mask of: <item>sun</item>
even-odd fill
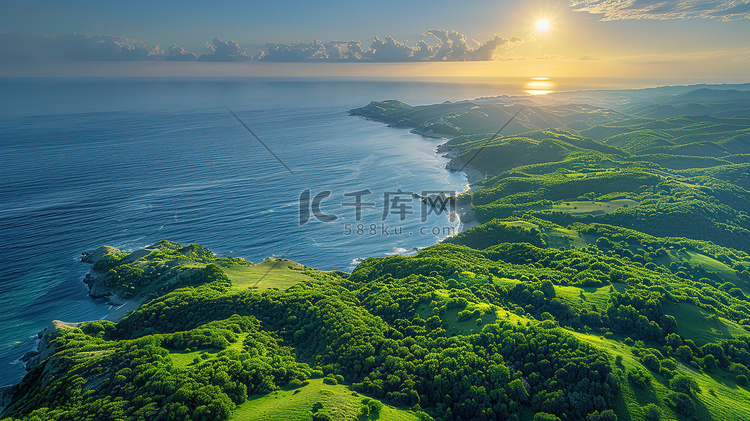
[[[546,32],[550,29],[551,25],[551,23],[549,19],[544,18],[536,21],[535,26],[536,30],[539,32]]]

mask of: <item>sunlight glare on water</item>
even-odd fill
[[[525,83],[525,93],[535,96],[540,95],[546,95],[550,93],[554,92],[555,85],[549,78],[545,77],[534,77]]]

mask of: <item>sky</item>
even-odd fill
[[[379,77],[557,77],[652,78],[703,81],[747,81],[750,70],[750,0],[661,0],[422,0],[378,1],[340,0],[216,1],[212,2],[143,0],[120,2],[69,0],[0,0],[0,76],[356,76]],[[541,18],[549,21],[549,30],[535,26]]]

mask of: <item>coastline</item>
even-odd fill
[[[126,299],[119,296],[104,284],[105,273],[96,272],[92,266],[81,280],[87,285],[89,296],[93,298],[104,298],[111,307],[102,319],[91,319],[75,323],[70,323],[58,320],[51,321],[49,325],[37,333],[37,345],[35,350],[27,352],[23,355],[18,355],[18,359],[25,367],[27,372],[43,360],[42,356],[53,354],[49,344],[60,328],[75,326],[91,322],[105,320],[117,322],[139,308],[152,297],[139,297],[135,299]],[[450,172],[457,172],[461,165],[456,152],[452,149],[444,146],[453,137],[449,134],[436,133],[431,130],[427,132],[421,132],[406,126],[401,126],[373,119],[366,118],[394,128],[411,129],[412,133],[435,140],[439,139],[441,143],[435,146],[434,153],[448,159],[444,169]],[[473,216],[473,207],[469,204],[456,206],[456,210],[461,222],[456,232],[461,232],[478,225]],[[460,193],[470,193],[482,187],[476,184],[484,179],[483,174],[469,165],[459,171],[466,175],[468,184],[467,188]],[[107,246],[102,246],[94,250],[81,253],[80,261],[93,265],[97,260],[112,250],[117,250]],[[2,395],[8,393],[0,391],[0,411],[2,411]],[[8,388],[18,385],[19,383],[7,385]]]
[[[376,123],[384,124],[388,127],[400,129],[409,129],[410,133],[431,139],[439,139],[443,142],[436,146],[434,150],[434,154],[450,160],[445,164],[444,170],[451,172],[461,172],[467,177],[468,187],[458,194],[471,193],[484,187],[479,184],[486,179],[485,175],[480,171],[471,165],[464,165],[455,149],[446,145],[455,135],[435,131],[431,128],[425,131],[408,125],[376,118],[373,114],[365,114],[358,112],[363,109],[349,110],[349,116],[357,116]],[[472,203],[457,205],[455,210],[459,217],[461,223],[456,234],[465,231],[479,225],[476,220]]]
[[[469,194],[483,188],[479,183],[485,180],[486,176],[480,171],[470,165],[464,165],[454,148],[446,146],[452,138],[444,136],[439,136],[446,141],[436,147],[436,153],[449,160],[445,167],[446,171],[461,172],[467,177],[468,187],[460,194]],[[480,225],[475,216],[473,205],[470,203],[456,205],[456,212],[460,219],[461,224],[458,231],[459,233]],[[420,131],[413,129],[412,133],[423,135]],[[438,137],[436,136],[426,136],[429,137]]]
[[[395,100],[388,100],[380,103],[372,100],[368,105],[358,108],[349,110],[349,116],[356,116],[394,128],[401,129],[410,129],[409,132],[426,138],[443,140],[434,150],[435,154],[443,157],[449,160],[445,165],[444,169],[450,172],[461,172],[467,177],[468,187],[459,194],[471,193],[484,187],[479,184],[486,179],[485,175],[473,166],[464,164],[455,149],[447,145],[455,137],[457,132],[447,132],[439,130],[440,127],[454,128],[449,125],[431,125],[424,127],[416,122],[409,123],[408,120],[400,120],[396,117],[390,118],[380,109],[379,104],[403,103]],[[469,203],[456,206],[455,210],[459,217],[461,222],[457,233],[465,231],[478,225],[472,205]]]
[[[147,297],[142,297],[138,299],[127,300],[122,304],[112,309],[110,312],[103,320],[111,321],[116,323],[117,322],[126,316],[131,312],[136,310],[142,306],[147,301]]]
[[[27,372],[31,371],[36,365],[50,356],[55,352],[51,343],[61,328],[74,328],[87,323],[103,320],[117,322],[139,308],[147,301],[148,297],[144,296],[132,299],[125,299],[117,295],[109,288],[104,285],[104,281],[106,274],[97,272],[92,266],[81,281],[86,284],[89,290],[88,295],[93,298],[104,298],[112,307],[107,315],[103,319],[77,322],[66,322],[59,320],[52,320],[49,325],[36,334],[38,340],[36,349],[27,352],[17,360],[23,363]],[[102,246],[90,252],[82,252],[80,259],[83,263],[93,264],[105,255],[115,249],[108,246]],[[3,402],[14,393],[14,387],[21,383],[0,386],[0,413],[4,408]]]

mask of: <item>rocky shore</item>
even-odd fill
[[[89,295],[94,298],[105,298],[109,304],[116,307],[107,315],[106,319],[115,322],[121,319],[129,313],[142,305],[146,298],[127,300],[114,293],[105,283],[106,273],[97,272],[93,267],[85,276],[83,281],[89,288]],[[20,361],[26,364],[25,369],[29,372],[37,365],[55,353],[55,349],[51,343],[53,339],[57,337],[61,328],[73,328],[89,322],[70,323],[54,320],[44,329],[38,333],[39,343],[36,351],[29,351],[21,357]],[[81,253],[80,261],[92,264],[106,255],[121,252],[117,249],[109,246],[102,246],[93,251]],[[4,401],[9,402],[18,385],[11,385],[0,388],[0,408],[5,406]]]
[[[85,276],[83,282],[89,287],[89,295],[94,298],[105,298],[109,304],[115,306],[122,306],[129,301],[114,293],[105,283],[106,273],[97,272],[93,267]],[[100,259],[107,255],[121,252],[117,249],[109,246],[101,246],[93,251],[81,253],[80,261],[85,263],[94,264]]]
[[[26,363],[25,367],[27,371],[31,370],[57,352],[57,351],[52,341],[59,336],[61,329],[74,328],[88,322],[68,323],[57,320],[53,320],[49,325],[37,334],[40,340],[36,351],[28,351],[20,360]],[[18,392],[22,384],[17,384],[0,387],[0,413],[6,410],[13,400],[14,395]],[[60,367],[53,363],[48,363],[43,369],[40,379],[42,387],[53,380],[56,373],[60,371]],[[49,361],[56,361],[53,358]]]
[[[436,152],[449,159],[445,168],[450,171],[462,171],[466,176],[470,186],[463,193],[471,193],[484,187],[476,183],[484,181],[486,177],[483,173],[470,165],[466,165],[455,149],[447,146],[447,142],[438,146]],[[462,224],[462,232],[480,224],[476,219],[475,212],[471,203],[459,203],[456,208]]]

